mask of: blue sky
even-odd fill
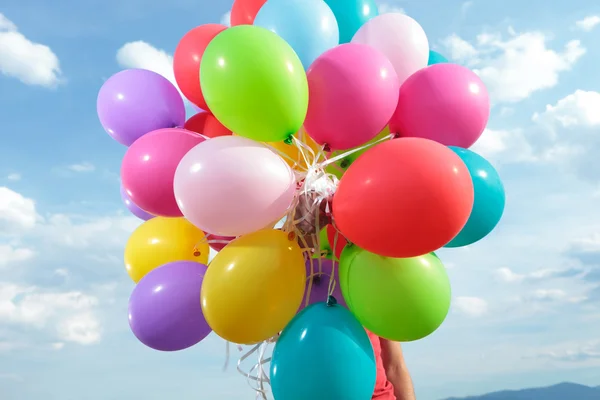
[[[96,115],[95,99],[103,80],[124,67],[143,67],[170,76],[170,56],[182,35],[197,25],[221,20],[231,3],[187,0],[86,0],[3,0],[0,9],[0,230],[0,397],[4,400],[253,399],[253,393],[234,368],[222,373],[226,345],[215,336],[187,351],[167,355],[143,347],[130,333],[126,318],[127,300],[133,285],[123,268],[122,253],[126,240],[139,221],[128,215],[119,198],[119,167],[125,149],[103,132]],[[594,0],[546,1],[396,1],[380,2],[382,10],[402,9],[424,26],[433,48],[478,72],[489,88],[494,103],[489,127],[474,148],[495,163],[506,185],[507,205],[504,219],[492,235],[470,248],[439,252],[451,276],[454,295],[452,311],[444,325],[431,337],[404,346],[420,400],[434,400],[449,396],[549,384],[567,380],[600,386],[600,172],[597,155],[600,151],[600,47],[592,45],[600,39],[600,4]]]

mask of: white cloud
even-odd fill
[[[600,360],[600,341],[596,340],[580,343],[571,343],[556,345],[546,349],[537,352],[532,355],[525,355],[526,358],[537,358],[548,359],[561,362],[583,362],[593,360]]]
[[[481,155],[491,162],[494,163],[500,162],[504,163],[527,162],[532,162],[537,160],[534,150],[522,129],[493,129],[487,128],[475,144],[471,148],[471,150]]]
[[[480,317],[484,315],[488,312],[488,302],[482,298],[476,297],[456,297],[453,301],[452,305],[455,310],[460,313],[470,317]]]
[[[563,278],[581,277],[585,275],[586,271],[580,268],[551,268],[534,270],[530,272],[521,274],[513,271],[510,268],[504,267],[494,271],[494,275],[499,281],[507,283],[517,283],[525,281],[532,282],[549,280]]]
[[[58,327],[59,338],[66,341],[87,345],[99,342],[101,338],[101,328],[99,320],[95,316],[93,313],[88,312],[85,313],[74,315],[62,320]]]
[[[88,162],[82,162],[84,163],[73,164],[68,166],[68,169],[74,172],[91,172],[95,171],[95,166],[92,164]]]
[[[379,13],[379,14],[394,13],[405,13],[405,11],[403,8],[396,4],[392,4],[391,2],[387,1],[379,1],[377,2],[377,6]]]
[[[32,229],[38,219],[34,201],[6,187],[0,187],[0,233],[9,234],[21,231],[24,229]]]
[[[227,11],[221,18],[220,20],[220,24],[227,26],[231,26],[231,11]]]
[[[49,46],[34,42],[29,39],[19,32],[17,26],[5,16],[0,13],[0,72],[4,75],[10,77],[15,78],[28,85],[35,85],[47,87],[54,87],[61,83],[61,71],[59,59]]]
[[[554,105],[548,104],[543,113],[535,113],[532,118],[534,121],[550,125],[558,125],[565,128],[576,127],[596,127],[600,126],[600,93],[594,91],[576,90],[575,92],[561,99]]]
[[[600,16],[596,15],[592,15],[584,18],[583,19],[576,22],[576,27],[581,30],[588,32],[592,30],[599,24],[600,24]]]
[[[135,41],[124,44],[117,52],[116,58],[119,65],[124,68],[137,68],[149,70],[157,73],[166,78],[177,87],[174,75],[173,66],[173,57],[164,50],[158,49],[146,42],[142,41]]]
[[[570,70],[573,66],[586,52],[579,41],[575,40],[568,42],[560,52],[548,47],[549,37],[542,32],[527,32],[518,34],[510,27],[508,33],[508,38],[504,39],[500,33],[482,33],[476,37],[475,43],[471,43],[454,34],[442,40],[452,59],[462,62],[473,69],[484,81],[490,93],[494,103],[512,103],[520,101],[541,90],[551,88],[557,85],[560,73]]]
[[[34,251],[28,248],[17,247],[7,244],[0,244],[0,268],[1,268],[14,263],[18,263],[32,259],[35,255]]]
[[[22,176],[20,174],[16,173],[12,173],[8,175],[7,178],[10,181],[17,181],[21,180]]]

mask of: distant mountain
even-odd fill
[[[583,385],[572,383],[562,383],[548,387],[505,391],[496,392],[477,396],[472,396],[460,398],[449,398],[445,400],[600,400],[600,386],[594,387],[590,387]]]

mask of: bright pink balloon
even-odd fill
[[[240,136],[222,136],[207,140],[195,147],[184,156],[175,172],[174,189],[177,202],[184,216],[193,224],[204,231],[221,236],[237,236],[253,232],[272,226],[281,219],[291,205],[296,191],[296,182],[294,173],[284,160],[263,144]]]
[[[307,72],[309,88],[309,104],[304,126],[308,134],[318,143],[322,145],[327,144],[333,150],[344,150],[359,146],[374,138],[388,123],[397,104],[400,84],[392,63],[380,52],[365,44],[347,43],[328,50],[316,59]]]
[[[230,242],[236,238],[237,237],[223,236],[215,235],[211,234],[207,234],[208,243],[211,248],[216,251],[220,251]]]
[[[418,71],[407,79],[401,88],[397,108],[390,122],[390,129],[392,133],[398,133],[404,137],[419,137],[433,140],[445,145],[467,148],[474,144],[484,131],[490,114],[490,102],[487,90],[484,84],[474,72],[460,65],[449,63],[431,65]]]
[[[180,161],[187,152],[195,146],[205,140],[201,135],[182,129],[170,128],[150,132],[136,140],[128,149],[122,162],[121,173],[122,182],[126,192],[139,207],[154,215],[168,217],[180,217],[182,214],[176,202],[173,187],[173,182],[176,169]]]

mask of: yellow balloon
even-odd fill
[[[132,234],[126,244],[124,259],[127,272],[136,284],[150,271],[164,264],[176,261],[194,261],[205,264],[207,263],[209,254],[209,246],[206,240],[204,232],[197,228],[184,218],[175,218],[155,217],[141,224]]]
[[[306,277],[305,264],[303,254],[294,237],[290,237],[284,231],[268,229],[255,232],[236,239],[220,251],[212,261],[204,277],[201,294],[201,302],[204,317],[215,333],[231,342],[241,344],[255,344],[275,336],[293,319],[303,299]]]
[[[269,142],[268,145],[274,148],[287,164],[294,169],[305,170],[308,166],[302,152],[306,153],[309,163],[313,162],[312,158],[320,151],[321,146],[314,141],[302,128],[296,137],[314,152],[314,155],[310,154],[307,148],[303,148],[301,152],[296,144],[288,144],[282,141],[278,142]]]

